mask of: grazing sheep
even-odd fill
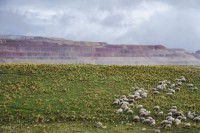
[[[177,109],[170,109],[169,112],[171,112],[173,114],[177,112]]]
[[[172,88],[176,86],[175,84],[171,84],[171,86]]]
[[[175,90],[171,89],[168,89],[168,93],[175,93]]]
[[[143,105],[137,105],[136,108],[139,109],[143,108]]]
[[[140,108],[139,113],[140,113],[148,111],[144,108]]]
[[[130,109],[127,105],[126,107],[122,109],[125,111],[131,110]]]
[[[194,91],[194,89],[195,88],[191,87],[187,90],[192,91]]]
[[[191,124],[189,123],[185,123],[184,126],[184,128],[190,128]]]
[[[149,118],[147,119],[154,120],[153,118],[149,116],[150,117],[146,117]]]
[[[165,118],[169,121],[172,121],[172,123],[175,119],[171,116],[167,116],[167,118]]]
[[[133,112],[130,108],[127,112],[127,114],[133,114]]]
[[[174,120],[174,121],[176,125],[177,125],[181,124],[181,120],[177,119]]]
[[[177,106],[171,106],[171,109],[177,109]]]
[[[168,120],[163,120],[161,123],[161,125],[163,125],[168,124]]]
[[[144,123],[145,117],[140,117],[141,122]]]
[[[171,129],[171,124],[167,124],[163,127],[166,129]]]
[[[159,91],[153,91],[153,94],[159,94]]]
[[[159,116],[163,116],[164,114],[163,110],[162,112],[161,110],[158,114]]]
[[[142,93],[141,96],[142,97],[146,98],[147,97],[147,93]]]
[[[193,114],[190,110],[187,114],[187,116],[189,119],[193,119],[195,114],[194,112]]]
[[[186,82],[186,78],[184,76],[180,76],[181,82]]]
[[[153,88],[152,91],[157,91],[157,88]]]
[[[136,101],[133,99],[129,99],[128,102],[130,103]]]
[[[156,124],[156,123],[155,119],[151,118],[153,119],[150,119],[150,126],[155,126]]]
[[[119,113],[123,113],[123,108],[122,110],[121,108],[117,110],[116,113],[119,114]]]
[[[117,99],[112,103],[115,105],[119,105],[120,101],[121,100]]]
[[[127,98],[123,98],[124,101],[127,102],[130,100]]]
[[[132,92],[133,91],[136,91],[140,88],[138,87],[131,87]]]
[[[168,84],[171,84],[171,82],[169,81],[165,82]]]
[[[166,95],[171,96],[174,94],[170,92],[169,92],[167,93],[166,94]]]
[[[140,96],[140,93],[136,91],[132,94],[134,95],[137,96]]]
[[[186,85],[189,87],[193,87],[195,85],[191,84]]]
[[[126,95],[123,95],[119,98],[122,99],[126,98]]]
[[[135,99],[135,100],[139,100],[143,98],[141,96],[137,96]]]
[[[193,120],[197,122],[200,122],[200,116],[198,116],[193,119]]]
[[[168,116],[172,116],[172,112],[170,112],[166,115]]]
[[[132,95],[126,96],[130,99],[134,99],[135,97],[135,95],[130,94]]]
[[[134,104],[133,103],[129,104],[128,107],[131,107],[129,108],[134,107]]]
[[[180,88],[175,88],[175,91],[180,91]]]
[[[118,104],[120,105],[124,105],[122,104],[126,105],[129,105],[129,102],[125,101],[123,101]]]
[[[142,117],[148,117],[150,115],[150,111],[146,111],[144,112],[143,112],[139,115]]]
[[[187,119],[187,117],[183,116],[178,116],[177,118],[183,121],[186,121]]]
[[[101,122],[97,122],[96,125],[97,128],[106,128],[106,126],[104,126]]]
[[[123,103],[120,108],[124,109],[123,110],[128,107],[128,104]]]
[[[155,88],[157,88],[157,90],[162,90],[166,88],[164,85],[159,85]]]
[[[158,106],[154,106],[153,109],[154,110],[158,111],[159,109],[160,111],[160,107]]]
[[[140,117],[138,116],[133,116],[133,121],[135,122],[139,122],[140,121]]]
[[[177,117],[180,116],[184,116],[183,112],[182,111],[178,111],[173,114],[173,115]]]
[[[194,87],[194,91],[197,91],[199,89],[196,87]]]
[[[154,132],[156,133],[160,133],[161,132],[160,129],[155,129]]]
[[[177,86],[181,86],[182,84],[182,82],[176,82],[175,85]]]
[[[151,120],[147,118],[148,119],[146,119],[142,122],[145,123],[150,124],[150,122]]]

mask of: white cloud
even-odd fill
[[[96,41],[101,41],[113,43],[146,44],[165,44],[166,46],[171,48],[176,47],[194,50],[200,49],[200,38],[199,40],[200,32],[199,24],[200,20],[199,14],[200,10],[199,6],[200,2],[197,0],[190,0],[189,2],[185,0],[180,1],[168,0],[163,1],[159,0],[109,0],[105,1],[101,0],[68,0],[46,1],[37,0],[33,1],[21,0],[16,1],[12,0],[4,0],[0,2],[0,26],[1,34],[10,34],[33,35],[49,36],[62,37],[73,40]]]

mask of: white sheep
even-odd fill
[[[181,124],[181,120],[177,119],[174,120],[174,121],[176,125],[177,125]]]
[[[196,87],[194,87],[194,91],[198,90],[198,88]]]
[[[190,110],[187,114],[187,116],[189,119],[193,119],[195,114],[194,112],[193,114]]]
[[[142,93],[141,96],[142,97],[146,98],[147,97],[147,93]]]
[[[148,111],[144,108],[140,108],[139,113],[140,113]]]
[[[163,110],[162,112],[161,110],[158,114],[159,116],[163,116],[164,114]]]
[[[167,116],[166,118],[168,121],[172,121],[172,122],[176,119],[171,116]]]
[[[158,106],[154,106],[153,109],[154,110],[158,111],[159,109],[160,111],[160,107]]]
[[[183,121],[187,120],[187,117],[183,116],[178,116],[177,119],[179,119]]]
[[[186,85],[189,87],[193,87],[195,85],[191,84]]]
[[[135,122],[139,122],[140,118],[139,116],[133,116],[133,121]]]
[[[118,105],[120,102],[119,98],[118,100],[117,98],[113,103],[113,104]]]
[[[153,91],[153,94],[159,94],[159,91]]]
[[[139,109],[143,108],[143,105],[137,105],[136,108]]]
[[[149,124],[151,120],[147,118],[148,119],[146,119],[142,122],[145,123]]]
[[[180,91],[180,88],[175,88],[175,91]]]
[[[193,120],[197,122],[200,122],[200,116],[196,116]]]
[[[163,127],[166,129],[170,129],[171,128],[171,124],[167,124]]]
[[[126,95],[123,95],[119,98],[121,99],[126,98]]]
[[[129,109],[127,112],[127,114],[133,114],[133,110]]]
[[[163,120],[161,123],[161,125],[163,125],[168,124],[168,120]]]
[[[157,88],[152,88],[152,91],[157,91]]]
[[[170,112],[166,115],[171,116],[172,116],[172,112]]]
[[[170,110],[171,109],[177,109],[177,106],[171,106]]]
[[[155,126],[156,125],[156,121],[153,119],[151,120],[150,121],[150,126]]]
[[[184,128],[190,128],[191,124],[189,123],[185,123],[184,126]]]
[[[171,84],[171,86],[172,88],[176,86],[175,84]]]
[[[167,93],[166,94],[166,95],[171,96],[174,94],[170,92],[169,92]]]
[[[168,93],[175,93],[175,90],[171,89],[168,89]]]
[[[123,113],[123,108],[122,110],[121,108],[117,110],[116,113],[118,114]]]
[[[173,114],[177,112],[177,109],[169,109],[169,113],[170,112]]]

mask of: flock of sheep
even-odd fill
[[[148,110],[143,107],[143,105],[134,105],[134,101],[144,98],[148,97],[148,91],[143,88],[135,87],[131,87],[132,92],[128,96],[124,95],[123,95],[118,99],[114,99],[116,100],[112,103],[115,105],[119,106],[120,108],[116,110],[117,115],[118,114],[125,113],[129,114],[133,114],[133,107],[136,107],[139,111],[139,115],[134,115],[132,119],[133,122],[141,122],[147,124],[151,126],[156,126],[156,121],[151,115],[151,111]],[[184,123],[182,124],[184,128],[189,128],[191,127],[190,123],[185,122],[189,119],[194,121],[200,123],[200,115],[196,114],[193,112],[189,111],[189,112],[185,114],[180,110],[178,110],[176,106],[173,106],[169,108],[168,113],[164,113],[161,109],[159,105],[152,107],[153,111],[159,116],[167,117],[162,121],[161,121],[160,125],[162,128],[169,129],[172,127],[172,124],[176,125],[180,125],[183,121]],[[152,89],[152,93],[154,94],[158,94],[161,92],[165,92],[167,96],[171,96],[177,91],[178,91],[182,90],[178,87],[182,85],[182,83],[186,82],[186,78],[184,76],[180,76],[179,78],[175,80],[175,83],[170,83],[170,82],[166,80],[162,81],[159,81],[158,85],[154,88]],[[199,89],[192,84],[187,84],[189,92],[190,91],[195,91]]]
[[[162,81],[159,81],[159,83],[156,88],[153,88],[152,91],[153,94],[158,94],[162,91],[167,91],[166,94],[167,95],[171,96],[172,95],[177,91],[178,91],[182,90],[178,87],[182,85],[182,83],[186,82],[186,78],[183,76],[181,76],[175,80],[175,83],[171,84],[171,82],[166,80]],[[195,91],[199,89],[192,84],[188,84],[188,88],[189,86],[188,90],[191,91]],[[169,86],[170,88],[167,87]]]

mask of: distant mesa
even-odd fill
[[[29,36],[0,36],[0,62],[12,62],[44,63],[79,64],[98,64],[109,65],[113,64],[118,65],[200,65],[200,59],[199,52],[195,53],[190,53],[184,50],[180,49],[169,49],[162,45],[142,45],[110,44],[103,42],[95,42],[77,41],[67,40],[60,38],[37,37]]]
[[[195,52],[198,54],[200,54],[200,50],[199,50]]]

